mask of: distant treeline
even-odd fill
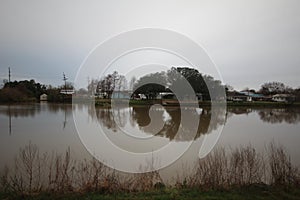
[[[87,88],[81,88],[76,91],[76,94],[80,95],[110,99],[115,91],[124,92],[124,91],[131,95],[132,98],[140,94],[144,95],[146,99],[156,99],[161,92],[174,92],[175,90],[180,91],[181,94],[185,94],[185,89],[186,81],[188,82],[195,93],[201,94],[202,100],[220,99],[220,98],[224,97],[224,93],[228,94],[228,92],[235,90],[232,86],[223,84],[220,80],[215,80],[214,77],[200,73],[198,70],[187,67],[173,67],[168,70],[150,74],[137,78],[132,76],[130,81],[126,80],[125,76],[120,74],[116,71],[100,78],[101,79],[89,79]],[[38,101],[41,94],[47,94],[48,101],[53,102],[57,102],[70,101],[73,96],[61,94],[61,89],[75,89],[71,83],[67,83],[58,87],[47,86],[36,82],[33,80],[24,80],[20,81],[6,82],[0,92],[0,102],[13,102]],[[300,88],[294,89],[280,82],[275,81],[271,82],[266,82],[257,90],[246,88],[243,90],[252,93],[256,93],[268,96],[276,94],[289,94],[294,96],[296,101],[300,101]],[[208,91],[214,90],[213,95]]]
[[[60,93],[60,90],[66,86],[56,87],[48,86],[38,83],[37,83],[33,80],[22,80],[24,81],[20,81],[6,82],[3,87],[0,91],[0,102],[6,103],[11,102],[24,102],[37,101],[40,99],[40,95],[43,94],[47,94],[48,98],[47,96],[48,101],[53,102],[59,102],[68,101],[71,99],[70,96],[67,96]],[[67,89],[68,88],[72,87],[71,83],[66,85]]]

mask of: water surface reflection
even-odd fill
[[[258,151],[264,150],[265,145],[273,141],[280,143],[290,152],[292,160],[297,164],[300,164],[300,157],[299,146],[300,136],[299,132],[300,126],[300,108],[295,107],[281,108],[261,108],[231,107],[227,108],[226,121],[221,117],[217,119],[224,114],[222,110],[213,110],[207,107],[191,110],[180,109],[176,107],[164,107],[134,106],[127,108],[114,109],[89,106],[80,104],[76,105],[43,103],[41,104],[7,105],[0,105],[0,167],[14,162],[14,156],[19,153],[19,148],[25,146],[30,142],[37,145],[41,151],[64,153],[69,146],[72,153],[79,161],[91,157],[82,144],[78,136],[75,126],[72,114],[74,110],[81,112],[88,111],[88,119],[98,123],[106,129],[116,143],[120,140],[121,136],[120,129],[131,131],[137,136],[142,133],[146,137],[153,137],[154,141],[151,145],[133,144],[122,139],[122,147],[130,149],[138,148],[143,149],[149,149],[163,145],[168,142],[175,142],[182,143],[194,140],[194,144],[188,152],[176,163],[168,168],[165,172],[167,177],[171,177],[182,169],[182,165],[187,163],[192,167],[194,162],[197,158],[201,136],[214,133],[221,125],[225,124],[222,135],[217,145],[222,146],[238,147],[242,145],[246,146],[251,143]],[[185,122],[186,126],[180,127],[181,116],[186,115],[200,115],[199,125],[196,134],[191,134],[194,132],[190,121]],[[177,131],[181,130],[182,134],[176,135]],[[218,117],[212,119],[213,115]]]
[[[201,135],[210,133],[215,130],[226,122],[220,117],[224,115],[223,110],[215,110],[216,120],[212,120],[212,110],[210,107],[202,108],[186,108],[181,110],[179,107],[175,107],[153,108],[149,106],[134,106],[129,108],[120,108],[116,110],[113,110],[109,108],[90,108],[89,111],[90,116],[95,120],[95,115],[100,124],[113,131],[116,132],[120,129],[118,127],[122,128],[128,125],[130,125],[132,128],[137,127],[143,132],[157,136],[168,138],[170,140],[174,140],[176,135],[180,127],[181,121],[181,117],[188,119],[194,118],[190,115],[200,116],[199,124],[196,136],[193,129],[194,125],[192,120],[187,120],[183,128],[185,133],[182,137],[175,139],[182,141],[188,141],[197,139]],[[161,130],[157,130],[157,127],[161,126],[162,124],[163,126]],[[151,123],[156,126],[147,126]]]

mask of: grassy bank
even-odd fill
[[[295,200],[300,199],[300,188],[292,188],[286,189],[279,187],[263,185],[264,184],[257,184],[255,185],[251,185],[240,188],[235,188],[224,190],[214,190],[202,191],[196,188],[191,188],[179,189],[175,188],[157,189],[150,191],[145,192],[125,193],[103,194],[95,192],[81,193],[56,194],[50,193],[44,193],[32,195],[13,196],[5,194],[0,194],[0,199],[14,199],[18,200],[25,199],[31,200],[46,199],[44,200],[61,199],[70,200],[77,199],[100,200],[158,200],[210,200],[214,199],[223,200],[251,200],[255,199],[266,200],[280,200],[284,199],[288,200],[290,199]]]
[[[300,102],[287,103],[281,102],[274,102],[258,101],[255,101],[251,102],[227,102],[227,106],[241,106],[258,107],[285,107],[300,106]]]
[[[300,106],[300,102],[287,103],[281,102],[271,102],[263,101],[243,102],[239,102],[227,101],[227,106],[232,107],[275,107],[273,108],[282,107],[287,107]],[[146,105],[161,104],[161,100],[130,100],[129,103],[131,105]],[[95,99],[95,105],[98,106],[110,106],[111,102],[111,100],[109,99]],[[199,101],[199,106],[202,107],[207,106],[211,106],[211,102],[209,101]],[[122,99],[118,102],[122,103]]]

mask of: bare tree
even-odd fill
[[[116,89],[119,91],[123,91],[127,89],[128,89],[127,86],[127,81],[125,77],[126,76],[121,75],[120,74],[116,83]]]
[[[133,90],[134,86],[134,84],[135,84],[137,80],[135,76],[133,76],[130,81],[129,84],[129,90]]]
[[[94,95],[95,93],[95,91],[97,87],[97,80],[93,79],[90,81],[89,80],[88,88],[88,92],[90,95]]]
[[[267,95],[273,94],[284,93],[288,93],[289,89],[290,91],[289,87],[285,86],[285,84],[284,83],[273,81],[275,82],[270,82],[264,83],[261,87],[260,92]]]

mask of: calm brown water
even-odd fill
[[[263,151],[268,144],[273,141],[284,146],[290,154],[294,164],[300,165],[300,153],[299,149],[300,139],[300,108],[227,108],[226,119],[212,120],[212,111],[208,108],[204,108],[196,111],[200,113],[200,121],[198,130],[196,135],[193,135],[194,130],[189,130],[189,126],[184,127],[184,134],[177,138],[175,134],[179,128],[181,118],[180,109],[175,107],[171,107],[152,109],[146,106],[138,106],[126,108],[121,108],[114,114],[110,108],[93,108],[83,105],[64,105],[60,104],[36,103],[38,104],[18,105],[0,105],[0,169],[7,165],[11,165],[20,148],[25,146],[30,142],[37,145],[41,151],[49,152],[62,153],[69,147],[74,158],[80,160],[92,158],[80,140],[76,129],[73,117],[73,112],[81,113],[87,113],[84,119],[84,124],[97,123],[101,125],[112,141],[128,151],[133,151],[142,152],[157,148],[171,141],[180,144],[187,142],[193,141],[191,148],[177,161],[172,165],[162,170],[161,175],[167,178],[173,176],[177,173],[182,173],[183,165],[188,168],[192,168],[199,151],[199,143],[204,135],[209,134],[216,134],[224,124],[222,133],[216,145],[218,147],[234,148],[251,144],[259,151]],[[120,132],[125,130],[133,136],[148,138],[152,138],[152,143],[133,144],[122,137]],[[220,115],[225,113],[215,113]]]

